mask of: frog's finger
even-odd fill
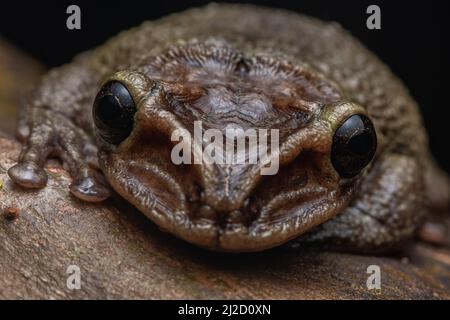
[[[39,125],[32,127],[28,136],[25,140],[25,144],[21,153],[17,164],[8,170],[8,174],[13,181],[22,186],[28,188],[41,188],[45,186],[47,182],[47,175],[43,167],[48,156],[54,149],[53,138],[54,137],[53,128],[51,121],[44,117],[40,117]]]
[[[99,176],[101,174],[89,173],[75,179],[70,186],[70,192],[76,197],[82,200],[89,202],[101,202],[105,200],[111,196],[111,193],[109,189]]]
[[[60,126],[60,132],[58,132],[59,141],[58,142],[58,152],[60,157],[68,167],[72,177],[73,181],[70,186],[70,192],[76,197],[82,200],[90,202],[100,202],[108,198],[111,194],[110,190],[100,173],[89,165],[89,160],[90,154],[89,150],[85,150],[86,142],[88,138],[83,130],[69,122],[64,126]],[[60,120],[65,121],[64,118]]]

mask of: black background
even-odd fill
[[[449,137],[448,133],[449,95],[448,80],[450,69],[450,59],[448,22],[450,13],[450,2],[442,0],[424,1],[402,1],[328,0],[293,0],[291,1],[241,1],[288,9],[307,14],[326,20],[337,21],[349,30],[382,59],[406,84],[420,105],[430,137],[431,148],[443,167],[450,172],[450,153],[447,149]],[[157,1],[133,0],[111,1],[53,1],[27,2],[18,0],[11,2],[1,2],[0,7],[0,34],[49,66],[54,66],[68,62],[75,54],[100,44],[120,31],[136,25],[145,20],[155,19],[173,12],[180,11],[189,7],[204,5],[209,1]],[[82,31],[69,31],[66,27],[66,9],[71,3],[81,6],[82,16]],[[371,3],[381,6],[382,18],[382,29],[371,31],[366,28],[366,9]]]

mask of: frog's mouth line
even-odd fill
[[[280,245],[299,236],[313,228],[331,219],[346,207],[351,198],[353,188],[349,187],[339,191],[328,191],[324,189],[310,188],[306,187],[299,190],[275,197],[259,210],[258,217],[249,224],[239,223],[229,223],[223,224],[220,220],[204,217],[196,218],[196,212],[192,212],[185,194],[178,181],[156,166],[151,164],[143,164],[121,159],[117,154],[101,155],[102,169],[113,188],[124,198],[164,230],[190,243],[213,250],[233,252],[245,252],[260,251]],[[290,201],[286,204],[285,197],[289,197]]]

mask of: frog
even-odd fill
[[[81,201],[99,203],[114,195],[121,197],[165,231],[187,242],[209,250],[232,252],[255,252],[294,243],[307,247],[318,244],[341,250],[360,252],[385,252],[400,247],[412,238],[429,213],[437,208],[447,210],[450,196],[448,177],[438,166],[432,156],[419,108],[406,87],[380,59],[337,23],[329,22],[286,10],[239,4],[210,4],[170,15],[123,32],[96,48],[79,54],[70,63],[50,70],[26,97],[20,112],[17,136],[24,146],[17,162],[8,171],[9,177],[18,185],[31,189],[45,188],[48,178],[44,165],[49,157],[59,158],[73,178],[68,191]],[[276,130],[279,134],[279,171],[271,175],[261,175],[260,164],[205,163],[195,164],[175,164],[170,157],[175,144],[171,136],[176,129],[191,132],[195,121],[202,121],[204,129],[224,130],[230,126]]]

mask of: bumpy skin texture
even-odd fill
[[[336,247],[360,251],[385,250],[411,237],[426,213],[428,205],[448,203],[448,186],[445,177],[440,176],[429,154],[426,136],[417,107],[405,88],[381,62],[339,26],[288,12],[241,5],[211,5],[170,16],[123,33],[95,50],[80,55],[70,64],[53,70],[46,76],[25,105],[19,126],[19,136],[26,142],[18,164],[9,170],[10,177],[23,186],[35,188],[45,187],[46,175],[42,168],[47,157],[52,154],[59,156],[69,168],[74,180],[70,190],[75,196],[88,201],[100,201],[109,196],[108,184],[162,228],[194,244],[213,249],[231,251],[257,251],[276,246],[303,235],[299,241],[329,243]],[[202,120],[205,128],[223,129],[231,123],[246,128],[280,129],[280,172],[274,176],[260,176],[258,165],[175,165],[170,161],[171,133],[178,128],[192,130],[194,120]],[[354,179],[342,179],[330,163],[330,152],[333,135],[338,125],[354,113],[369,115],[377,131],[378,151],[372,163]],[[109,80],[117,80],[126,85],[137,105],[133,130],[130,136],[118,146],[111,145],[95,134],[91,112],[93,101],[102,84]],[[438,194],[427,181],[441,181]],[[96,172],[97,148],[99,165],[107,182]]]

